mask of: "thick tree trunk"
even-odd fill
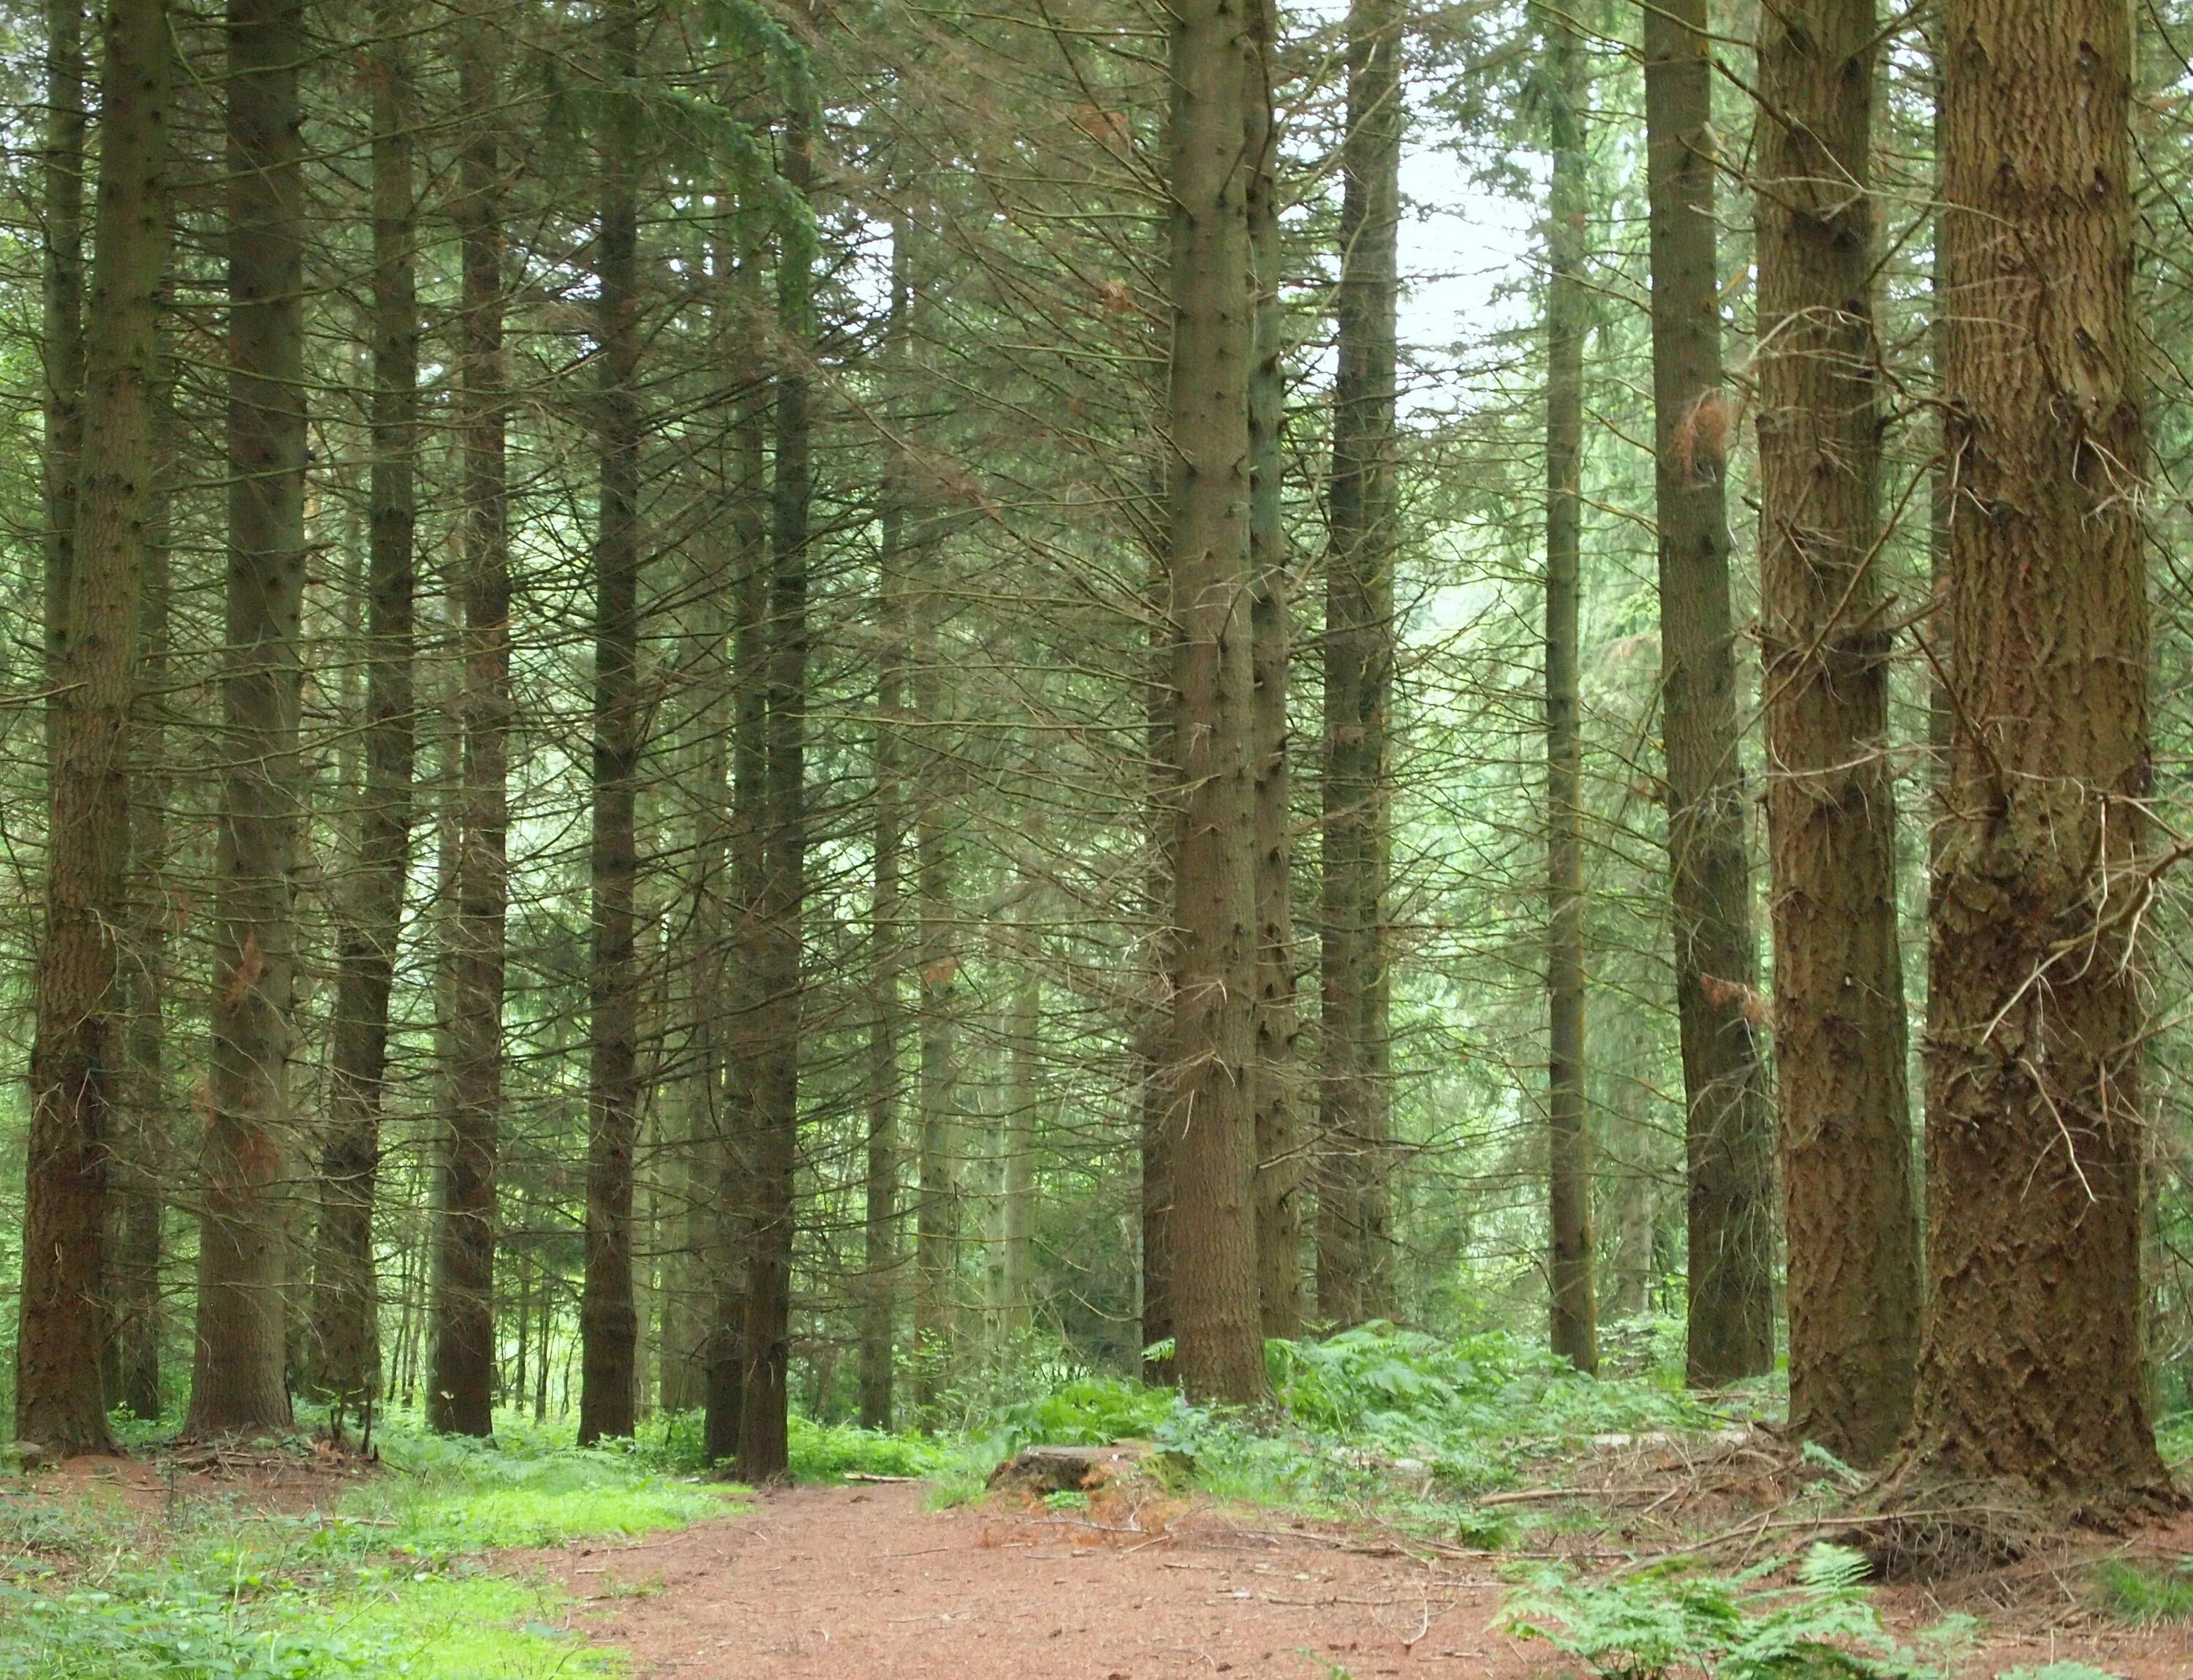
[[[1405,12],[1396,0],[1354,0],[1348,17],[1348,127],[1342,153],[1343,183],[1329,519],[1326,635],[1320,1036],[1323,1049],[1317,1253],[1317,1306],[1321,1317],[1345,1325],[1386,1315],[1389,1297],[1385,883],[1389,852],[1388,725],[1393,652],[1393,571],[1396,543],[1395,380],[1398,293],[1399,166],[1406,116],[1400,84]]]
[[[167,128],[171,52],[164,0],[114,0],[108,11],[102,80],[104,110],[94,293],[83,389],[86,442],[58,691],[54,699],[45,937],[37,960],[14,1433],[54,1455],[111,1450],[101,1356],[107,1321],[103,1295],[109,1144],[121,1101],[124,988],[118,974],[115,931],[124,923],[124,865],[128,850],[129,727],[135,688],[140,604],[157,491],[157,310],[168,256]]]
[[[1946,9],[1942,243],[1945,410],[1957,490],[1949,532],[1955,743],[1948,809],[1929,907],[1933,986],[1927,1136],[1930,1302],[1907,1475],[1921,1480],[2003,1478],[2089,1508],[2172,1499],[2145,1396],[2139,1264],[2145,1012],[2135,934],[2155,893],[2144,806],[2151,795],[2139,332],[2132,313],[2131,14],[2112,0],[1951,0]]]
[[[506,452],[509,398],[503,342],[504,247],[498,197],[501,163],[494,118],[497,82],[486,28],[467,20],[460,40],[460,100],[469,118],[461,139],[455,220],[460,232],[461,284],[458,410],[465,482],[459,593],[462,611],[459,783],[455,794],[456,898],[450,927],[449,1131],[443,1167],[443,1219],[433,1370],[427,1408],[437,1429],[481,1436],[492,1433],[496,1340],[493,1298],[501,1115],[507,902],[507,737],[510,725],[510,582]]]
[[[1261,1327],[1266,1337],[1291,1338],[1301,1331],[1303,1284],[1301,1259],[1303,1158],[1297,1115],[1301,1076],[1296,1054],[1295,943],[1292,909],[1291,754],[1288,718],[1291,627],[1291,561],[1283,509],[1285,328],[1280,295],[1283,276],[1276,168],[1280,140],[1270,83],[1279,21],[1272,0],[1250,0],[1250,26],[1259,49],[1246,113],[1248,149],[1255,163],[1246,207],[1255,283],[1255,351],[1249,386],[1252,676],[1251,759],[1257,943],[1255,1123],[1258,1164],[1256,1201]]]
[[[231,0],[228,14],[229,272],[228,571],[223,685],[223,787],[218,843],[209,1124],[203,1154],[195,1363],[187,1433],[202,1436],[285,1428],[292,1415],[285,1380],[286,1217],[294,1136],[288,1092],[295,984],[294,878],[306,785],[300,741],[300,628],[306,559],[303,499],[307,457],[305,401],[302,158],[298,72],[311,54],[301,0]]]
[[[788,1472],[788,1392],[801,1035],[803,933],[806,834],[804,770],[810,507],[813,488],[808,358],[814,336],[814,255],[804,224],[789,223],[779,231],[778,312],[790,358],[777,381],[766,681],[767,726],[759,921],[760,1040],[754,1132],[753,1220],[737,1466],[742,1477],[754,1482],[782,1480]],[[788,114],[782,163],[787,185],[804,195],[811,187],[814,111],[802,106]]]
[[[1565,11],[1542,7],[1551,175],[1547,292],[1545,667],[1548,773],[1548,877],[1549,1132],[1551,1346],[1585,1373],[1598,1368],[1591,1154],[1586,1104],[1586,972],[1581,729],[1579,711],[1581,475],[1583,455],[1583,353],[1591,307],[1584,278],[1589,163],[1580,114],[1588,97],[1577,32]]]
[[[387,1055],[389,1005],[409,869],[415,740],[413,677],[418,341],[409,72],[404,33],[409,9],[404,0],[379,0],[371,50],[373,266],[371,448],[369,528],[365,787],[359,821],[358,874],[339,926],[328,1132],[324,1141],[314,1311],[318,1385],[337,1419],[367,1405],[379,1388],[380,1366],[373,1225]]]
[[[1873,215],[1869,191],[1873,60],[1879,39],[1875,0],[1796,0],[1761,15],[1758,134],[1759,436],[1761,480],[1762,657],[1767,727],[1776,1040],[1783,1111],[1792,1428],[1852,1464],[1872,1465],[1889,1453],[1908,1422],[1921,1310],[1895,871],[1896,805],[1886,737],[1890,633],[1881,623],[1878,480],[1882,422],[1873,374],[1881,355],[1872,324]]]
[[[1178,1378],[1190,1397],[1245,1402],[1265,1394],[1257,1257],[1255,1113],[1257,941],[1251,738],[1254,697],[1251,611],[1249,383],[1255,350],[1255,284],[1247,210],[1250,102],[1263,93],[1263,57],[1239,0],[1186,0],[1173,14],[1171,49],[1173,83],[1170,165],[1173,330],[1170,386],[1169,601],[1177,714],[1173,741],[1178,791],[1173,916],[1173,1027],[1165,1072],[1171,1109],[1165,1128],[1171,1168],[1171,1282]]]
[[[1663,729],[1679,1023],[1685,1075],[1689,1192],[1689,1381],[1709,1387],[1769,1369],[1773,1362],[1772,1127],[1758,1046],[1757,955],[1752,925],[1729,588],[1725,473],[1734,420],[1723,381],[1715,255],[1715,163],[1706,0],[1668,0],[1643,8]]]
[[[40,146],[39,209],[42,235],[42,316],[39,344],[43,365],[43,547],[46,684],[57,690],[69,638],[69,613],[80,487],[84,364],[83,319],[83,221],[87,122],[83,0],[46,0],[44,107]],[[50,776],[59,720],[57,700],[49,697],[45,720]]]
[[[602,201],[596,259],[602,370],[599,403],[600,489],[595,559],[596,596],[591,877],[589,1121],[585,1286],[581,1305],[582,1379],[578,1436],[581,1444],[632,1435],[635,1423],[638,1322],[633,1291],[632,1220],[634,1152],[638,1120],[638,972],[635,952],[636,797],[641,716],[637,668],[640,429],[636,171],[638,17],[633,0],[616,0],[604,14],[610,111],[599,140]]]

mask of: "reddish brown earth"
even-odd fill
[[[632,1545],[575,1548],[549,1559],[552,1570],[582,1603],[577,1620],[595,1642],[627,1653],[637,1680],[1176,1680],[1215,1674],[1308,1680],[1414,1675],[1508,1680],[1570,1672],[1543,1644],[1522,1644],[1495,1631],[1503,1587],[1490,1563],[1411,1558],[1372,1539],[1295,1526],[1263,1513],[1195,1512],[1153,1533],[1159,1513],[1096,1512],[1085,1517],[990,1509],[925,1511],[918,1487],[804,1488],[764,1495],[750,1513]],[[2128,1680],[2190,1680],[2193,1648],[2184,1631],[2139,1635],[2099,1626],[2076,1603],[2026,1583],[2015,1605],[1892,1588],[1882,1602],[1904,1632],[1937,1621],[1946,1608],[1986,1610],[1995,1633],[1964,1672],[1973,1677],[2073,1659]]]

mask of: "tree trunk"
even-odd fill
[[[496,1344],[494,1289],[501,1111],[507,883],[507,737],[510,725],[510,582],[506,452],[509,401],[503,340],[504,248],[499,202],[501,162],[494,121],[498,80],[485,26],[467,20],[460,37],[460,101],[468,118],[461,140],[455,220],[460,232],[461,283],[458,410],[465,480],[459,591],[462,612],[460,772],[455,798],[456,895],[450,943],[449,1131],[444,1170],[442,1249],[429,1420],[438,1430],[481,1436],[492,1434]]]
[[[1257,1166],[1253,1094],[1257,953],[1251,741],[1254,702],[1251,614],[1249,381],[1255,348],[1255,287],[1247,211],[1251,101],[1263,95],[1263,54],[1234,0],[1184,0],[1173,14],[1170,54],[1173,80],[1170,167],[1173,333],[1170,380],[1169,602],[1177,714],[1173,743],[1178,793],[1173,911],[1173,1024],[1165,1070],[1172,1204],[1170,1228],[1177,1370],[1183,1392],[1195,1399],[1252,1402],[1268,1391],[1260,1331],[1256,1209]]]
[[[409,870],[415,736],[413,686],[417,349],[414,192],[405,0],[378,0],[371,50],[373,272],[372,353],[364,800],[359,820],[358,877],[339,925],[328,1131],[323,1150],[315,1310],[319,1386],[339,1427],[346,1412],[363,1408],[378,1390],[380,1367],[373,1225],[387,1055],[389,1006]]]
[[[46,685],[57,689],[69,640],[69,615],[80,486],[85,345],[83,340],[83,208],[87,123],[83,0],[48,0],[45,8],[45,106],[40,147],[39,209],[42,235],[42,312],[40,347],[43,363],[43,544]],[[59,718],[58,697],[49,695],[45,714],[49,777],[53,772]]]
[[[300,630],[306,557],[303,502],[307,456],[305,404],[302,162],[298,70],[311,54],[301,0],[231,0],[228,13],[229,276],[228,570],[223,683],[223,790],[219,828],[209,1124],[203,1156],[195,1363],[187,1434],[205,1436],[286,1428],[292,1416],[285,1379],[285,1218],[293,1138],[287,1076],[293,1041],[295,870],[306,786],[300,740]]]
[[[1345,1326],[1389,1311],[1385,879],[1389,851],[1388,727],[1393,654],[1394,565],[1397,536],[1395,403],[1400,153],[1406,115],[1400,83],[1405,12],[1396,0],[1354,0],[1348,17],[1348,126],[1342,150],[1343,183],[1327,565],[1325,722],[1321,1040],[1324,1047],[1316,1287],[1320,1316]]]
[[[1149,1350],[1170,1343],[1174,1335],[1171,1221],[1172,1208],[1171,1157],[1166,1125],[1171,1111],[1166,1070],[1171,1014],[1169,992],[1175,965],[1172,901],[1178,828],[1177,771],[1173,763],[1177,696],[1172,685],[1172,636],[1165,623],[1165,577],[1160,571],[1151,577],[1148,689],[1146,812],[1150,853],[1142,909],[1148,949],[1144,965],[1148,995],[1135,1031],[1134,1053],[1137,1069],[1140,1264],[1138,1281],[1143,1381],[1157,1386],[1172,1383],[1175,1369],[1171,1356],[1147,1357]]]
[[[902,857],[907,831],[902,742],[908,655],[903,543],[907,518],[907,467],[895,455],[886,474],[881,524],[877,605],[879,635],[873,750],[873,879],[871,916],[870,1007],[862,1293],[858,1328],[860,1420],[866,1428],[888,1429],[892,1420],[894,1379],[893,1330],[896,1316],[898,1135],[903,919]],[[910,217],[902,215],[893,224],[891,285],[886,357],[896,371],[906,372],[911,303]]]
[[[1644,7],[1663,712],[1678,1013],[1685,1078],[1689,1190],[1689,1381],[1708,1388],[1769,1369],[1773,1362],[1772,1134],[1758,1042],[1757,956],[1752,926],[1729,589],[1724,473],[1735,419],[1724,393],[1715,255],[1715,161],[1706,0],[1669,0]]]
[[[2156,892],[2144,806],[2152,794],[2147,690],[2150,663],[2139,474],[2144,463],[2140,335],[2132,313],[2131,17],[2114,0],[1951,0],[1946,9],[1942,252],[1948,444],[1958,486],[1949,532],[1955,743],[1948,810],[1929,909],[1935,1011],[1928,1072],[1929,1302],[1907,1475],[1921,1480],[2002,1478],[2088,1508],[2175,1501],[2154,1443],[2144,1382],[2139,1269],[2144,1013],[2135,932]]]
[[[604,13],[610,110],[600,140],[602,206],[596,258],[602,369],[599,407],[600,486],[597,541],[591,886],[589,1123],[585,1286],[581,1304],[582,1379],[578,1437],[581,1444],[633,1434],[638,1325],[633,1291],[632,1225],[633,1158],[638,1119],[638,975],[635,953],[635,891],[638,869],[635,801],[641,721],[637,668],[640,432],[636,175],[638,20],[634,0],[616,0]]]
[[[802,1008],[803,918],[806,835],[804,772],[807,651],[807,576],[812,476],[807,364],[814,335],[814,251],[806,223],[788,221],[779,231],[778,313],[789,358],[777,381],[766,693],[767,718],[758,979],[762,998],[754,1138],[753,1224],[737,1466],[741,1477],[754,1482],[782,1480],[788,1473],[788,1392]],[[788,114],[783,140],[783,173],[791,189],[805,196],[811,187],[813,110],[801,106]]]
[[[1023,1336],[1032,1326],[1036,1144],[1039,1115],[1044,1103],[1040,1035],[1041,978],[1034,965],[1036,930],[1025,926],[1018,931],[1023,942],[1009,1006],[1006,1035],[1009,1058],[1008,1110],[1005,1118],[1000,1230],[999,1330],[1004,1337]]]
[[[105,109],[91,328],[83,370],[85,450],[59,691],[54,698],[45,937],[36,972],[36,1035],[31,1055],[31,1121],[26,1160],[14,1434],[54,1455],[112,1450],[100,1359],[107,1323],[103,1293],[109,1144],[121,1098],[123,1021],[115,934],[124,920],[124,865],[128,850],[129,725],[135,688],[140,601],[157,491],[157,319],[168,250],[166,163],[170,45],[164,0],[114,0],[108,11],[101,85]]]
[[[1761,15],[1758,132],[1759,439],[1761,487],[1762,660],[1767,723],[1776,1043],[1783,1107],[1791,1427],[1849,1462],[1869,1466],[1888,1454],[1908,1423],[1921,1315],[1895,869],[1896,805],[1886,735],[1891,634],[1882,624],[1878,492],[1881,425],[1874,370],[1881,355],[1872,325],[1873,215],[1869,192],[1873,60],[1879,37],[1875,0],[1797,0]]]
[[[1261,1327],[1265,1337],[1292,1338],[1302,1327],[1302,1154],[1295,1109],[1299,1094],[1292,912],[1291,758],[1288,720],[1291,648],[1291,559],[1283,510],[1285,327],[1280,301],[1283,259],[1275,173],[1280,140],[1270,83],[1279,23],[1272,0],[1251,0],[1250,23],[1259,51],[1249,91],[1246,143],[1254,162],[1247,209],[1255,285],[1255,357],[1249,387],[1252,678],[1251,759],[1257,976],[1254,1092],[1257,1166],[1256,1204]]]
[[[939,636],[944,592],[934,576],[925,579],[913,602],[913,713],[922,732],[915,795],[915,857],[919,950],[919,1187],[916,1207],[915,1401],[925,1415],[953,1362],[959,1199],[957,974],[953,845],[947,787],[948,763],[942,741],[946,687]],[[925,557],[933,567],[937,559],[933,550]]]
[[[768,395],[759,370],[748,369],[750,383],[733,407],[731,527],[737,552],[736,616],[733,639],[735,709],[730,859],[732,959],[726,986],[723,1081],[717,1174],[713,1315],[708,1343],[706,1453],[712,1462],[733,1459],[738,1451],[744,1374],[753,1172],[762,1037],[760,849],[764,833],[768,713],[769,541],[765,513]],[[751,330],[757,312],[751,290],[759,255],[741,259],[737,270],[741,314]]]
[[[1582,1372],[1595,1372],[1598,1360],[1591,1148],[1587,1120],[1586,968],[1581,731],[1579,710],[1581,474],[1583,455],[1583,353],[1591,305],[1583,272],[1589,249],[1586,221],[1589,164],[1581,113],[1589,96],[1575,26],[1564,11],[1542,7],[1551,173],[1547,290],[1545,668],[1548,771],[1548,880],[1549,1127],[1551,1347]]]

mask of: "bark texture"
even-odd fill
[[[1548,767],[1548,884],[1549,1127],[1551,1347],[1583,1372],[1597,1370],[1597,1313],[1591,1188],[1592,1163],[1586,1104],[1586,971],[1581,727],[1579,713],[1581,473],[1583,456],[1583,351],[1589,324],[1589,298],[1583,272],[1587,256],[1588,159],[1580,112],[1586,95],[1577,31],[1566,12],[1542,8],[1544,57],[1543,77],[1552,162],[1545,304],[1547,467],[1544,668]]]
[[[589,995],[589,1127],[580,1443],[632,1436],[636,1419],[638,1319],[633,1266],[633,1160],[639,1117],[639,973],[636,952],[637,777],[641,745],[641,705],[638,674],[640,434],[637,178],[638,14],[632,0],[616,0],[603,14],[608,112],[598,140],[601,198],[597,245],[601,382],[598,401],[600,473],[595,558],[595,623]]]
[[[289,1161],[296,1150],[287,1084],[294,1036],[294,879],[306,783],[299,736],[301,618],[306,559],[302,156],[298,76],[311,53],[301,0],[230,0],[227,64],[229,367],[226,633],[222,677],[222,794],[218,832],[209,1115],[203,1153],[195,1362],[186,1432],[196,1437],[282,1429],[292,1418],[284,1373]]]
[[[1169,394],[1169,602],[1177,714],[1172,741],[1178,793],[1172,928],[1172,1032],[1166,1066],[1172,1301],[1179,1383],[1192,1398],[1250,1402],[1266,1392],[1257,1282],[1256,1201],[1257,1163],[1254,1109],[1257,949],[1251,738],[1254,697],[1251,612],[1249,385],[1255,348],[1255,284],[1249,236],[1250,103],[1262,95],[1263,56],[1241,0],[1186,0],[1172,13],[1171,150],[1172,341]]]
[[[1336,303],[1337,341],[1326,568],[1320,1035],[1322,1066],[1316,1289],[1319,1316],[1343,1326],[1385,1316],[1390,1310],[1386,886],[1389,855],[1389,721],[1394,644],[1394,562],[1397,536],[1395,399],[1400,153],[1406,121],[1400,81],[1406,11],[1395,0],[1354,0],[1348,19],[1348,129],[1342,149],[1341,273]]]
[[[105,28],[102,141],[93,301],[83,370],[84,449],[59,688],[53,699],[45,932],[37,968],[14,1433],[54,1455],[112,1450],[103,1378],[107,1316],[104,1293],[109,1151],[122,1094],[125,989],[117,968],[129,834],[129,737],[140,610],[157,489],[157,313],[169,239],[166,163],[171,52],[163,0],[114,0]]]
[[[1757,215],[1761,568],[1777,1052],[1781,1092],[1792,1428],[1851,1463],[1870,1466],[1888,1454],[1908,1423],[1921,1310],[1895,874],[1895,799],[1887,741],[1890,637],[1878,565],[1881,417],[1874,371],[1880,358],[1873,312],[1874,212],[1869,192],[1873,60],[1879,36],[1875,0],[1797,0],[1761,14]]]
[[[2139,473],[2144,459],[2139,330],[2132,314],[2131,13],[2110,0],[1954,0],[1945,9],[1942,268],[1945,396],[1953,486],[1949,553],[1955,744],[1929,917],[1933,983],[1927,1132],[1929,1320],[1920,1359],[1910,1475],[1931,1479],[2007,1478],[2049,1497],[2102,1507],[2173,1497],[2154,1443],[2145,1385],[2140,1282],[2144,1009],[2135,933],[2154,891],[2142,803],[2151,792],[2146,677],[2150,666]]]
[[[1706,0],[1668,0],[1643,8],[1663,733],[1678,1012],[1685,1083],[1688,1189],[1689,1381],[1710,1387],[1770,1369],[1774,1358],[1772,1132],[1759,1046],[1757,971],[1736,701],[1725,479],[1734,413],[1724,392],[1717,271],[1712,82]]]
[[[329,1120],[322,1150],[313,1316],[316,1384],[336,1419],[369,1406],[378,1390],[381,1367],[373,1225],[387,1055],[389,1006],[409,869],[415,743],[413,682],[418,339],[409,68],[403,32],[409,10],[405,0],[379,0],[369,61],[373,125],[370,449],[364,788],[358,822],[357,872],[339,921],[329,1085]]]
[[[460,34],[460,98],[467,118],[461,140],[456,218],[461,246],[457,406],[464,479],[461,545],[458,785],[455,792],[455,905],[449,925],[449,1130],[443,1164],[442,1223],[433,1370],[427,1399],[429,1420],[436,1429],[481,1436],[491,1434],[495,1371],[494,1280],[501,1112],[507,900],[507,738],[510,719],[510,583],[506,448],[509,401],[504,348],[504,245],[500,204],[501,158],[494,114],[498,82],[491,41],[481,23],[467,20]]]

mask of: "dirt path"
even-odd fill
[[[1503,1588],[1488,1568],[1345,1550],[1347,1537],[1291,1527],[1278,1517],[1203,1514],[1159,1535],[1102,1531],[1081,1517],[982,1510],[925,1511],[918,1487],[810,1488],[765,1495],[751,1513],[634,1545],[573,1548],[547,1561],[581,1605],[577,1620],[589,1638],[629,1653],[636,1680],[1179,1680],[1221,1673],[1276,1680],[1359,1680],[1408,1675],[1512,1680],[1564,1671],[1544,1645],[1523,1645],[1492,1631]],[[2070,1625],[2002,1626],[1964,1671],[1975,1677],[2073,1657],[2128,1680],[2188,1680],[2193,1657],[2183,1632],[2134,1634],[2074,1615]],[[1939,1617],[1940,1603],[1907,1588],[1884,1595],[1892,1621],[1908,1631]]]
[[[1319,1680],[1391,1675],[1523,1676],[1545,1654],[1486,1631],[1499,1607],[1499,1584],[1399,1558],[1359,1556],[1285,1528],[1263,1532],[1205,1517],[1159,1538],[1112,1534],[1040,1514],[925,1511],[916,1488],[873,1485],[772,1494],[751,1517],[711,1523],[638,1546],[570,1555],[559,1567],[574,1593],[598,1601],[594,1637],[631,1653],[636,1675],[689,1680],[1160,1680],[1217,1673]]]

